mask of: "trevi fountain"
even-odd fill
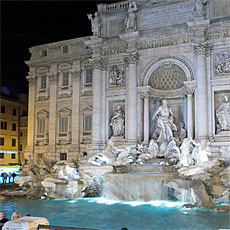
[[[179,202],[183,211],[207,208],[211,212],[229,212],[230,187],[230,28],[230,5],[228,0],[139,0],[135,1],[125,1],[109,4],[98,4],[98,12],[87,15],[92,27],[92,36],[48,44],[30,48],[31,59],[26,62],[30,69],[28,78],[29,84],[29,102],[28,145],[20,176],[15,181],[22,189],[2,196],[2,200],[17,197],[48,200],[66,199],[78,202],[83,199],[103,199],[107,202],[139,202],[143,204],[158,202],[162,204],[167,201]],[[229,213],[223,222],[223,229],[229,222]],[[129,229],[157,229],[143,226]],[[205,228],[196,227],[187,229],[218,229],[209,227]],[[185,229],[182,227],[173,228],[172,222],[170,229]],[[104,229],[116,229],[112,226]],[[158,229],[168,229],[166,226]]]

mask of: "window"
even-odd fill
[[[62,82],[62,86],[68,86],[69,82],[69,72],[63,72]]]
[[[16,154],[11,154],[11,159],[16,159]]]
[[[40,82],[40,89],[46,89],[46,77],[44,74],[42,77],[41,75]]]
[[[20,132],[20,137],[23,137],[23,132]]]
[[[4,159],[4,153],[0,153],[0,159]]]
[[[92,84],[92,68],[86,68],[85,75],[85,85],[87,86],[91,86]]]
[[[60,160],[67,160],[67,153],[60,153]]]
[[[88,114],[84,115],[84,117],[83,126],[84,124],[83,128],[85,134],[85,130],[87,132],[91,131],[92,127],[92,115],[91,114]]]
[[[20,144],[19,149],[19,151],[23,151],[23,146],[24,145]]]
[[[12,123],[12,131],[16,131],[16,124],[14,123]]]
[[[68,53],[69,51],[69,47],[68,46],[64,46],[63,45],[62,50],[63,55],[64,53]]]
[[[47,56],[47,50],[41,50],[41,57],[43,57]]]
[[[1,106],[1,113],[5,113],[5,106]]]
[[[0,146],[4,146],[4,138],[0,137]]]
[[[1,121],[0,124],[0,128],[4,130],[7,130],[7,122],[3,121]]]
[[[12,111],[13,116],[16,116],[17,115],[17,111],[18,110],[14,109]]]
[[[45,131],[45,118],[38,118],[37,123],[37,130],[38,134],[43,134]]]
[[[63,132],[61,133],[65,132],[65,134],[68,130],[68,117],[61,117],[63,116],[59,117],[59,132]]]
[[[16,145],[16,139],[12,139],[12,147],[15,147]]]

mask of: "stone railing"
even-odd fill
[[[124,1],[124,2],[115,3],[111,4],[107,4],[107,12],[114,12],[122,10],[127,9],[129,5],[129,2],[128,1]]]

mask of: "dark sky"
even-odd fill
[[[107,1],[103,0],[99,1],[87,1],[89,0],[79,1],[74,1],[1,1],[1,87],[7,86],[12,94],[20,92],[28,93],[28,84],[26,79],[28,68],[24,62],[25,61],[30,59],[30,54],[28,50],[30,47],[47,43],[70,39],[85,36],[91,35],[91,24],[87,17],[86,13],[93,13],[97,10],[96,3],[111,3],[115,1]]]

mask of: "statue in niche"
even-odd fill
[[[198,17],[200,17],[204,16],[204,7],[207,2],[207,0],[196,0],[194,8],[192,10],[194,15]]]
[[[91,28],[93,33],[93,37],[94,36],[100,37],[101,35],[101,21],[99,17],[97,12],[95,12],[94,17],[94,19],[92,15],[93,14],[87,14],[88,18],[91,22]]]
[[[157,109],[152,118],[153,121],[156,117],[157,119],[157,125],[160,129],[159,138],[158,136],[157,142],[164,142],[169,143],[172,139],[173,141],[173,131],[177,131],[177,127],[176,126],[173,122],[173,114],[171,108],[168,107],[168,103],[166,99],[165,98],[162,102],[162,105]]]
[[[110,78],[110,85],[115,86],[123,86],[125,84],[124,77],[124,71],[120,71],[116,65],[115,65],[111,67]]]
[[[114,113],[113,117],[111,118],[110,125],[112,128],[113,133],[113,137],[120,136],[122,136],[123,137],[125,133],[125,116],[123,111],[122,110],[122,106],[120,105],[118,105],[117,109]]]
[[[228,98],[225,94],[224,98],[224,102],[223,102],[218,106],[216,110],[217,126],[217,133],[221,131],[230,131],[230,103]]]
[[[129,1],[129,5],[127,19],[126,17],[125,24],[126,30],[135,30],[137,29],[136,24],[136,13],[135,13],[137,10],[137,6],[135,2]]]

